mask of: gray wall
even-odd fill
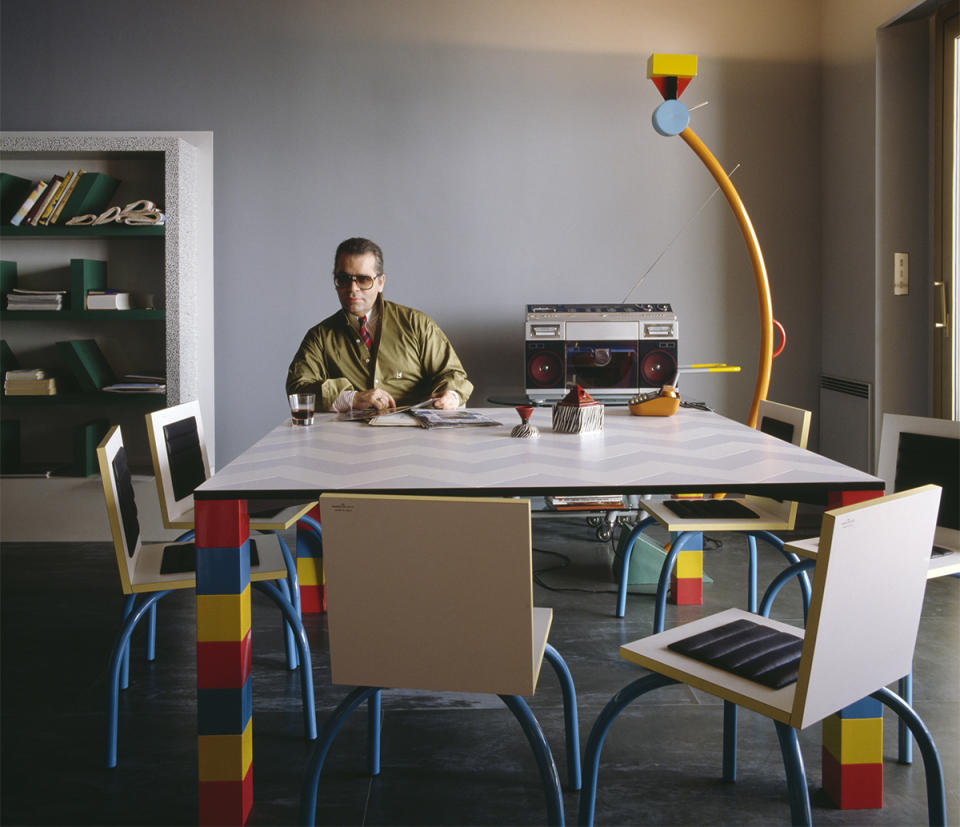
[[[879,331],[877,357],[878,408],[883,411],[914,415],[929,415],[931,400],[915,390],[932,386],[932,327],[933,235],[933,150],[932,95],[926,94],[930,65],[931,21],[921,20],[887,27],[878,32],[877,205],[877,326]],[[893,259],[895,251],[909,253],[909,294],[893,295]]]
[[[660,97],[644,73],[651,51],[698,53],[701,68],[683,101],[710,104],[693,113],[692,126],[727,169],[743,164],[733,178],[755,224],[770,274],[776,316],[788,329],[788,349],[775,364],[770,397],[816,410],[821,354],[849,353],[855,379],[876,352],[872,318],[866,336],[832,329],[824,346],[820,318],[855,317],[862,309],[861,280],[872,286],[874,236],[871,161],[830,151],[860,128],[843,120],[824,142],[824,117],[836,104],[820,72],[826,10],[841,6],[845,30],[873,38],[881,2],[789,0],[574,1],[312,0],[166,0],[162,3],[101,0],[2,2],[0,126],[6,130],[214,130],[215,153],[216,380],[218,465],[225,463],[282,417],[284,371],[305,329],[338,307],[329,279],[334,245],[347,235],[366,234],[384,246],[389,298],[427,310],[450,334],[477,388],[472,403],[520,384],[523,307],[528,301],[621,301],[658,255],[667,252],[630,299],[672,302],[681,319],[681,361],[725,361],[745,368],[739,375],[684,378],[682,391],[737,419],[745,418],[753,391],[759,347],[758,311],[749,259],[732,214],[719,195],[698,213],[715,184],[682,140],[657,137],[649,122]],[[854,114],[873,115],[873,53],[844,62]],[[840,250],[821,212],[826,203],[852,221],[852,244]],[[825,300],[820,273],[830,272],[830,301]],[[839,258],[857,256],[848,272]],[[48,60],[38,67],[38,43]]]

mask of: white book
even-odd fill
[[[161,394],[165,392],[166,388],[165,384],[155,383],[133,383],[125,382],[104,386],[101,390],[108,392],[119,393],[152,393]]]
[[[86,302],[86,308],[89,310],[127,310],[131,309],[130,298],[130,294],[125,292],[109,293],[97,293],[92,291],[87,293]]]

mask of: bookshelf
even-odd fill
[[[131,465],[137,472],[148,472],[150,460],[143,416],[147,411],[197,398],[207,421],[214,422],[213,341],[212,132],[0,133],[0,171],[34,181],[77,169],[114,176],[121,182],[109,204],[121,206],[144,198],[155,202],[167,217],[164,226],[121,225],[26,227],[0,225],[0,260],[16,262],[16,286],[42,290],[67,289],[71,298],[64,310],[0,310],[3,337],[21,367],[40,368],[57,377],[58,393],[54,396],[2,396],[3,448],[8,457],[18,453],[20,470],[83,476],[91,467],[78,453],[88,450],[90,423],[122,425]],[[94,339],[116,375],[163,372],[166,378],[166,394],[122,394],[80,391],[57,349],[57,341]],[[70,269],[73,259],[106,262],[108,288],[132,293],[135,310],[85,310]],[[215,450],[214,440],[208,438],[208,449]]]

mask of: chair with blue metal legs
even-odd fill
[[[190,531],[175,542],[142,543],[132,480],[119,426],[113,426],[96,450],[122,590],[125,596],[122,621],[108,660],[108,683],[106,761],[108,768],[117,766],[119,690],[127,688],[130,641],[133,631],[144,618],[151,622],[156,603],[173,590],[196,589],[196,552]],[[274,534],[248,540],[247,558],[243,565],[248,565],[253,588],[267,595],[282,612],[286,623],[294,630],[298,659],[301,664],[301,688],[305,734],[310,741],[317,736],[310,649],[301,620],[286,595],[270,581],[282,581],[286,576],[286,566],[280,546]],[[249,636],[240,645],[249,647]],[[152,633],[147,646],[153,648]]]
[[[702,563],[689,575],[679,569],[673,577],[681,553],[687,551],[690,544],[701,540],[703,532],[734,532],[746,535],[748,542],[748,568],[747,607],[749,611],[757,611],[757,540],[761,541],[783,555],[790,564],[798,559],[784,548],[783,543],[775,533],[794,529],[798,506],[796,502],[775,500],[763,497],[748,496],[698,500],[671,499],[643,501],[642,507],[649,515],[630,531],[622,533],[618,548],[620,575],[616,615],[623,618],[625,611],[631,555],[638,537],[652,525],[659,524],[671,533],[672,541],[663,561],[655,599],[654,632],[662,632],[668,591],[673,587],[679,593],[690,583],[698,589],[702,574]],[[758,429],[803,448],[807,445],[811,416],[809,411],[763,399],[759,407]],[[809,601],[810,585],[804,573],[799,578],[805,612]],[[700,603],[698,590],[690,599],[678,597],[678,602]],[[692,550],[698,554],[702,546],[693,545]]]
[[[885,413],[883,417],[876,475],[885,481],[885,493],[892,493],[923,484],[937,484],[943,489],[932,551],[928,568],[928,579],[950,576],[960,576],[960,438],[960,422],[933,418]],[[788,542],[783,549],[812,564],[816,560],[819,546],[819,537]],[[901,723],[898,729],[898,761],[907,764],[912,763],[912,741],[908,729]],[[899,680],[898,691],[907,703],[912,703],[913,684],[911,671]],[[772,582],[765,599],[772,602],[785,580],[791,579],[789,569]]]
[[[573,680],[560,654],[547,641],[553,610],[533,607],[530,507],[528,500],[323,494],[319,504],[324,532],[329,637],[332,683],[355,687],[327,719],[321,730],[306,773],[301,800],[301,823],[314,824],[320,776],[326,756],[343,723],[358,705],[367,702],[369,769],[373,776],[380,772],[381,688],[497,694],[519,722],[533,753],[546,797],[548,822],[562,825],[564,818],[559,776],[545,735],[523,696],[533,696],[544,658],[554,670],[562,686],[569,788],[580,789],[580,771],[577,708]]]
[[[193,529],[195,522],[193,490],[212,475],[204,434],[204,429],[199,402],[194,400],[148,413],[145,417],[162,519],[167,529]],[[320,524],[306,513],[316,505],[316,501],[292,504],[251,501],[248,505],[251,531],[276,534],[286,567],[286,577],[276,581],[275,585],[292,604],[299,617],[301,613],[299,585],[296,562],[280,532],[295,526],[306,526],[320,538]],[[294,669],[298,666],[294,629],[289,623],[285,625],[288,668]],[[151,611],[151,629],[155,621]]]
[[[585,776],[579,811],[579,824],[592,825],[596,806],[601,749],[608,730],[621,711],[645,692],[680,682],[722,699],[727,707],[740,706],[771,718],[775,724],[786,771],[792,824],[810,824],[811,810],[797,732],[868,695],[887,705],[910,728],[923,756],[930,824],[946,823],[945,792],[941,762],[930,733],[914,710],[885,686],[909,671],[919,623],[940,494],[938,486],[924,487],[825,512],[806,630],[734,608],[621,646],[620,656],[652,672],[624,687],[608,703],[592,727],[584,758]]]

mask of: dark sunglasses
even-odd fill
[[[353,275],[342,272],[339,272],[334,275],[334,282],[336,287],[341,289],[350,287],[352,282],[356,281],[358,287],[362,290],[368,290],[372,288],[376,280],[379,276],[370,276],[365,274]]]

